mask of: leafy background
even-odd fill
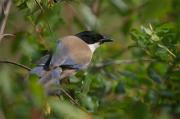
[[[0,40],[0,60],[8,60],[20,63],[31,68],[35,66],[35,62],[46,53],[54,49],[58,39],[66,35],[77,33],[84,30],[94,30],[107,35],[114,39],[114,43],[104,45],[95,52],[92,63],[87,70],[79,72],[77,75],[70,78],[70,84],[62,84],[62,95],[59,97],[54,96],[48,97],[44,95],[42,86],[37,83],[37,76],[30,76],[27,80],[28,70],[12,65],[1,63],[0,66],[0,119],[39,119],[43,118],[52,119],[57,119],[61,118],[70,119],[126,119],[180,119],[180,113],[180,48],[180,0],[58,0],[55,2],[52,0],[13,0],[11,6],[4,34],[11,34],[4,37]],[[4,18],[1,14],[0,21]]]

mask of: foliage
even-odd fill
[[[60,97],[48,97],[44,95],[43,87],[37,83],[38,79],[36,76],[28,76],[28,72],[24,69],[14,66],[6,64],[0,64],[0,119],[24,119],[28,118],[35,119],[43,118],[52,119],[64,118],[83,119],[99,118],[112,119],[152,119],[180,119],[180,72],[180,18],[180,0],[80,0],[56,0],[56,3],[52,0],[14,0],[12,4],[7,23],[5,33],[15,34],[11,36],[4,37],[0,45],[0,60],[14,60],[31,68],[35,66],[35,61],[48,52],[54,50],[58,38],[70,34],[74,34],[84,30],[91,29],[111,36],[114,40],[112,44],[101,46],[94,55],[92,63],[87,70],[78,72],[76,76],[70,77],[70,84],[62,84],[61,87],[64,91]]]

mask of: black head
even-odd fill
[[[75,35],[76,36],[83,40],[84,41],[88,44],[92,44],[100,42],[99,43],[101,44],[105,42],[111,42],[113,41],[109,38],[107,38],[107,37],[93,31],[85,31],[81,32]]]

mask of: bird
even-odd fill
[[[44,56],[40,59],[37,66],[30,71],[31,74],[36,74],[39,78],[39,83],[43,84],[47,90],[46,89],[47,94],[49,94],[53,91],[49,91],[49,87],[53,84],[60,85],[60,80],[74,75],[80,70],[86,69],[90,63],[93,55],[96,49],[101,45],[107,42],[112,42],[112,39],[111,39],[106,36],[101,34],[94,31],[83,31],[74,35],[69,35],[61,38],[58,41],[56,48],[54,52]]]

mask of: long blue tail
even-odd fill
[[[43,66],[40,66],[33,68],[30,73],[32,74],[36,74],[40,79],[39,78],[39,83],[40,83],[44,86],[46,91],[45,91],[47,94],[54,93],[52,94],[57,93],[58,86],[60,86],[60,80],[62,69],[58,67],[54,69],[50,70],[46,71],[48,70],[45,70]]]

